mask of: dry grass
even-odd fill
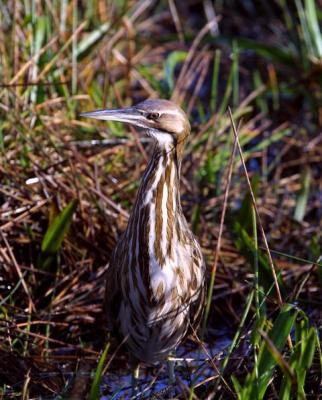
[[[276,270],[282,279],[281,295],[284,302],[297,301],[298,306],[306,311],[312,324],[318,325],[320,307],[317,258],[321,253],[321,165],[322,147],[320,93],[316,75],[321,72],[321,60],[308,59],[305,65],[290,65],[269,55],[265,58],[259,49],[247,52],[238,38],[265,39],[265,44],[284,43],[290,32],[278,16],[278,1],[269,7],[270,20],[276,30],[266,28],[260,18],[255,23],[250,10],[236,1],[234,13],[229,6],[216,10],[220,35],[214,37],[217,25],[206,19],[202,2],[189,1],[185,7],[174,2],[132,1],[115,2],[83,1],[49,2],[0,1],[0,269],[0,390],[5,398],[23,398],[52,397],[64,393],[83,399],[90,383],[89,372],[93,369],[106,338],[102,312],[104,273],[117,238],[124,229],[151,147],[133,129],[78,119],[78,112],[99,108],[129,105],[147,97],[174,98],[190,113],[193,131],[183,164],[182,199],[184,211],[202,245],[209,268],[213,265],[227,174],[227,165],[234,141],[226,108],[230,103],[235,120],[244,117],[239,136],[250,177],[259,180],[255,191],[257,205]],[[206,342],[211,343],[227,331],[230,338],[238,327],[247,296],[253,288],[252,252],[239,242],[235,226],[237,220],[249,231],[247,215],[247,183],[238,157],[234,161],[226,216],[223,227]],[[76,211],[57,257],[45,269],[41,261],[41,245],[46,231],[58,213],[73,199],[79,200]],[[254,319],[250,315],[242,332],[245,346],[239,346],[225,371],[229,389],[219,385],[225,398],[232,396],[233,388],[228,376],[239,365],[238,377],[252,369],[253,358],[245,348]],[[112,342],[112,370],[125,370],[125,352]],[[266,313],[271,318],[280,307],[273,291],[266,299]],[[205,381],[200,393],[211,393],[212,384]],[[258,30],[258,37],[249,28],[250,21]]]

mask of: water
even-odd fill
[[[181,387],[191,388],[218,374],[213,364],[218,365],[218,360],[222,359],[231,341],[226,337],[216,338],[215,343],[205,343],[203,348],[199,349],[193,344],[188,342],[183,346],[179,347],[176,353],[176,364],[175,371],[176,381],[179,382]],[[173,397],[173,390],[169,385],[169,381],[166,361],[148,367],[144,366],[140,369],[139,390],[136,399],[167,399]],[[101,391],[102,395],[100,400],[111,400],[130,399],[132,391],[131,380],[131,375],[129,370],[124,369],[116,371],[111,370],[102,378]],[[181,393],[181,388],[177,386],[176,391],[177,395]]]

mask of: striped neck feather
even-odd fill
[[[179,189],[180,170],[175,147],[171,152],[156,146],[152,157],[143,176],[141,184],[138,193],[137,199],[132,211],[127,231],[128,235],[136,242],[136,252],[137,262],[140,267],[144,269],[144,264],[147,263],[155,262],[162,267],[168,257],[172,258],[173,250],[173,241],[175,234],[175,230],[178,230],[178,219],[182,214]]]

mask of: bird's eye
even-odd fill
[[[159,113],[148,113],[146,116],[147,119],[150,120],[157,120],[159,117]]]

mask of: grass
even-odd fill
[[[115,338],[107,339],[102,310],[105,271],[114,245],[124,229],[151,147],[149,142],[127,127],[79,119],[79,112],[100,108],[130,105],[148,97],[173,98],[189,113],[192,130],[182,167],[182,202],[185,214],[200,242],[208,265],[207,283],[209,287],[202,341],[195,333],[180,349],[177,383],[178,398],[303,399],[317,396],[321,371],[320,327],[321,243],[321,63],[321,14],[315,0],[261,2],[232,0],[213,2],[188,2],[112,1],[0,1],[0,338],[0,398],[98,398],[103,395],[116,399],[129,393],[118,382],[128,369],[126,350]],[[143,390],[151,386],[150,394],[162,392],[166,366],[144,367],[141,378]],[[223,338],[225,343],[223,354],[216,346]],[[216,25],[209,18],[214,12],[218,19]],[[238,125],[238,137],[231,121]]]

